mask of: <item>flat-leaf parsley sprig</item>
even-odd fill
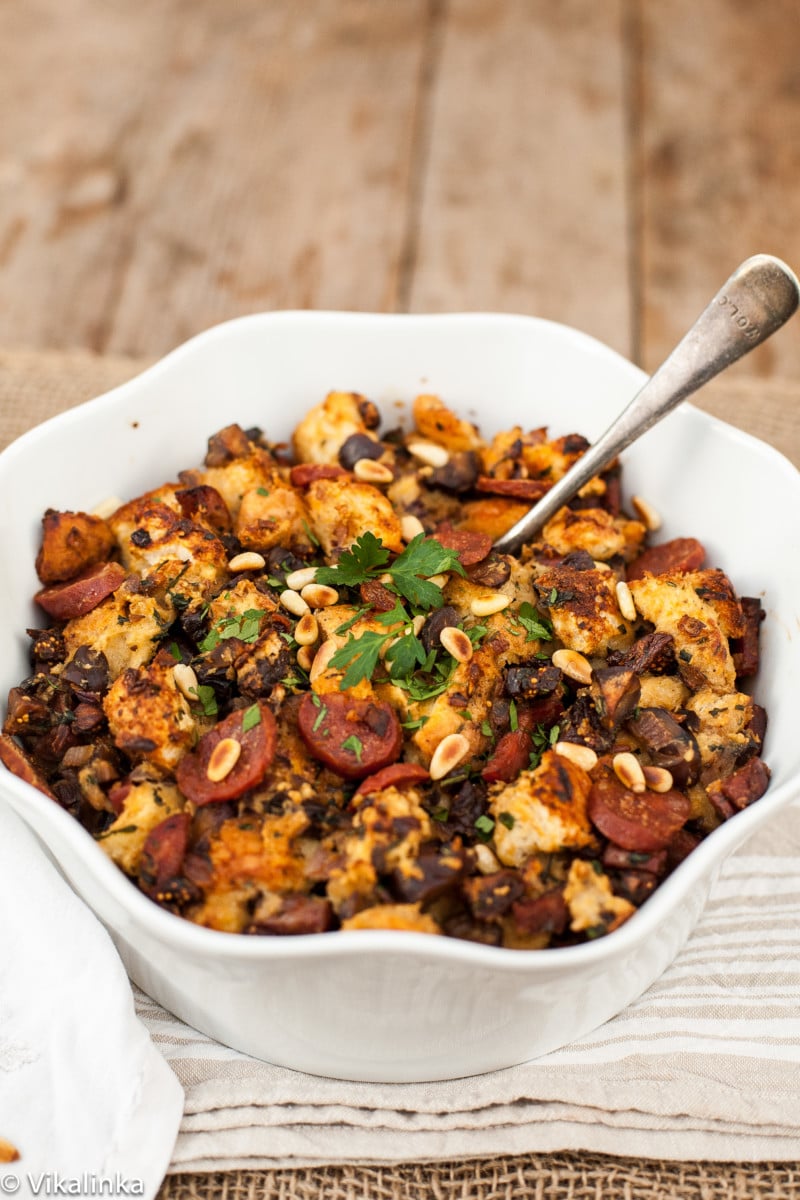
[[[444,547],[434,538],[421,533],[413,538],[400,555],[390,562],[390,552],[377,537],[368,530],[357,539],[349,549],[344,551],[335,566],[321,567],[317,570],[316,582],[335,587],[355,587],[384,575],[389,576],[385,586],[414,606],[424,609],[435,609],[443,606],[442,589],[430,580],[431,576],[450,571],[463,576],[465,572],[456,552]]]

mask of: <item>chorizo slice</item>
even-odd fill
[[[687,572],[699,569],[705,560],[706,555],[705,548],[697,539],[691,538],[675,538],[647,549],[630,564],[627,570],[627,577],[629,581],[643,578],[645,574],[660,575],[672,572]]]
[[[734,810],[742,810],[760,798],[767,789],[770,779],[770,769],[762,759],[754,757],[728,777],[710,783],[707,788],[709,798],[716,808],[718,799],[728,801]],[[717,811],[723,810],[721,804]]]
[[[57,798],[27,753],[8,734],[0,734],[0,759],[10,772],[31,785],[51,799],[57,800]]]
[[[155,898],[164,887],[180,873],[187,847],[192,817],[188,812],[178,812],[170,815],[148,832],[143,846],[139,869],[139,884],[145,892]]]
[[[178,764],[176,779],[182,793],[198,806],[237,798],[254,787],[262,780],[273,760],[276,747],[276,724],[271,709],[263,702],[257,702],[247,709],[235,711],[201,737],[195,750],[185,755]],[[210,779],[208,772],[211,758],[216,746],[226,738],[239,742],[241,749],[238,757],[229,771],[222,779]]]
[[[296,487],[306,487],[317,480],[337,478],[349,474],[343,468],[332,464],[314,463],[304,463],[291,467],[289,475],[291,484]]]
[[[462,565],[466,568],[483,561],[490,553],[493,543],[489,534],[473,530],[455,529],[448,523],[444,523],[436,529],[434,537],[443,547],[457,554]]]
[[[402,728],[394,711],[388,703],[350,697],[345,693],[326,694],[324,698],[308,692],[304,697],[299,709],[298,718],[299,731],[311,754],[334,771],[348,779],[362,779],[374,774],[399,759],[403,744]]]
[[[588,801],[588,814],[595,827],[614,844],[626,850],[650,854],[665,848],[690,816],[691,806],[689,800],[684,794],[673,789],[664,793],[647,792],[635,793],[623,785],[611,771],[606,770],[594,780]]]
[[[482,779],[487,783],[504,782],[512,782],[529,763],[530,755],[533,745],[530,733],[523,729],[518,729],[504,734],[499,740],[492,755],[481,772]]]
[[[65,621],[85,615],[97,606],[118,588],[126,577],[127,571],[117,562],[105,562],[87,570],[74,579],[66,583],[42,589],[34,595],[34,599],[53,619]]]
[[[479,476],[475,485],[477,491],[505,497],[509,497],[533,502],[542,498],[552,485],[551,481],[528,479],[496,479],[490,476]]]
[[[428,782],[430,778],[428,771],[420,765],[412,763],[397,762],[376,772],[362,780],[355,792],[355,796],[372,794],[389,787],[399,788],[417,783]]]

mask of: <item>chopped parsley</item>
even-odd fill
[[[254,703],[244,711],[242,719],[242,734],[246,733],[257,726],[261,723],[261,712],[258,703]]]
[[[488,841],[491,837],[495,827],[495,820],[486,814],[483,814],[476,819],[474,824],[477,836],[482,841]]]
[[[318,583],[339,587],[355,587],[386,573],[392,578],[385,586],[412,604],[424,609],[441,608],[443,601],[441,588],[430,582],[429,577],[447,571],[465,575],[457,554],[441,545],[437,540],[422,533],[415,536],[400,554],[390,563],[390,552],[374,534],[368,531],[357,539],[349,549],[343,552],[335,566],[318,568],[316,579]]]
[[[499,814],[498,817],[499,822],[506,828],[510,830],[515,826],[515,819],[512,813],[505,811]]]
[[[540,618],[533,605],[525,600],[511,619],[522,626],[526,634],[526,640],[553,640],[553,630],[550,622]],[[555,598],[548,598],[551,605],[555,602]],[[549,596],[553,597],[553,593],[559,594],[554,588]]]
[[[214,649],[220,641],[235,638],[247,643],[252,643],[256,641],[259,635],[261,618],[267,614],[264,610],[250,609],[239,616],[231,615],[218,620],[199,645],[200,652],[208,652]]]
[[[360,764],[362,760],[363,743],[357,736],[351,734],[341,745],[342,750],[354,755]]]
[[[191,693],[195,695],[203,710],[204,715],[209,716],[215,716],[218,711],[218,706],[215,692],[213,688],[209,685],[198,684],[196,688],[190,689]]]

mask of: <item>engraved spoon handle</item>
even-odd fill
[[[514,553],[524,541],[531,540],[549,519],[616,456],[696,390],[778,330],[797,309],[800,298],[800,283],[792,270],[778,258],[760,253],[745,260],[727,281],[665,361],[649,379],[609,428],[525,516],[494,543],[500,552]]]

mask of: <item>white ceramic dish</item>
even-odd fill
[[[522,953],[420,934],[370,931],[269,939],[229,935],[199,928],[160,909],[134,888],[71,816],[2,768],[2,793],[38,834],[70,882],[110,930],[132,978],[170,1010],[220,1041],[277,1064],[344,1078],[401,1082],[456,1077],[507,1066],[556,1048],[604,1022],[642,992],[670,963],[694,926],[720,862],[761,823],[776,819],[799,790],[800,760],[795,704],[800,682],[800,475],[774,450],[686,405],[626,452],[625,491],[644,494],[666,518],[661,536],[696,535],[705,543],[711,561],[729,571],[739,593],[764,596],[763,659],[755,694],[771,715],[765,754],[774,774],[766,796],[711,835],[624,926],[605,939],[571,948]],[[420,390],[435,391],[488,432],[517,423],[596,437],[645,378],[616,353],[574,330],[536,319],[495,315],[383,316],[300,312],[257,315],[222,325],[196,338],[126,385],[34,430],[0,455],[0,487],[3,497],[2,690],[28,673],[24,627],[42,623],[30,599],[37,586],[33,564],[43,509],[92,507],[110,495],[133,496],[203,457],[207,435],[230,421],[263,426],[272,438],[284,438],[302,413],[332,388],[357,389],[383,405],[390,425],[398,419],[397,401],[408,401]]]

